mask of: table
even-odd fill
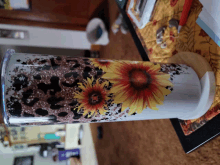
[[[215,109],[219,114],[219,105],[220,101],[219,97],[220,67],[219,68],[220,60],[220,49],[214,41],[196,24],[196,20],[198,16],[202,9],[202,5],[198,0],[194,0],[192,6],[186,25],[182,29],[180,34],[178,35],[174,28],[167,28],[165,33],[164,38],[167,44],[167,49],[161,49],[159,45],[156,44],[156,32],[160,27],[165,26],[169,26],[169,20],[173,18],[178,20],[180,19],[184,3],[184,0],[159,0],[155,8],[156,8],[155,13],[151,22],[150,22],[142,29],[135,28],[133,24],[126,14],[126,7],[122,5],[119,6],[121,12],[128,26],[136,45],[143,60],[155,62],[159,62],[166,63],[170,58],[179,52],[186,52],[184,51],[194,52],[204,57],[211,65],[216,77],[216,94],[214,102],[210,109]],[[190,152],[194,148],[201,144],[205,141],[214,137],[218,135],[220,131],[219,126],[218,128],[220,116],[218,115],[207,124],[199,129],[200,133],[195,132],[187,137],[183,134],[182,129],[180,126],[178,119],[170,119],[179,137],[185,151],[186,152]],[[204,134],[201,136],[201,131]],[[195,121],[196,123],[199,119]],[[213,118],[213,116],[209,117]]]

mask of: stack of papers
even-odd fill
[[[152,12],[153,12],[156,1],[157,0],[130,0],[130,1],[128,9],[128,14],[139,29],[140,29],[144,28],[149,21],[150,21]]]
[[[202,2],[203,7],[202,11],[199,16],[196,22],[218,45],[219,47],[220,45],[220,0],[200,0],[201,4]]]

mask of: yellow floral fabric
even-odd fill
[[[215,73],[216,79],[217,90],[215,100],[210,110],[219,105],[220,101],[218,94],[220,91],[220,48],[201,28],[196,22],[198,16],[202,10],[202,5],[198,0],[194,0],[192,4],[191,8],[186,25],[182,27],[181,31],[178,35],[176,27],[169,28],[169,20],[173,18],[179,20],[181,16],[182,11],[185,0],[158,0],[155,6],[154,12],[150,22],[142,29],[136,28],[136,32],[139,37],[141,41],[143,46],[148,54],[149,58],[151,62],[165,62],[171,57],[175,55],[176,53],[186,51],[194,52],[206,58],[212,67]],[[167,48],[163,49],[156,43],[156,33],[158,29],[163,26],[168,26],[164,34],[163,41],[166,41]]]

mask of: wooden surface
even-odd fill
[[[109,59],[124,60],[131,60],[142,61],[142,59],[135,44],[131,35],[129,32],[125,35],[122,34],[120,30],[119,31],[117,34],[113,34],[111,30],[110,29],[109,37],[110,43],[106,46],[102,46],[100,50],[101,55],[100,53],[101,58]],[[118,16],[119,12],[116,2],[111,2],[113,1],[108,0],[109,10],[109,21],[111,26]]]
[[[91,124],[92,132],[95,145],[98,162],[101,165],[138,165],[199,165],[197,164],[206,165],[212,165],[219,164],[220,160],[220,151],[219,147],[220,143],[220,136],[214,139],[189,154],[185,154],[179,140],[173,127],[169,120],[148,120],[144,121],[133,121],[125,122],[103,123]],[[141,58],[130,34],[122,35],[120,32],[115,35],[110,32],[110,43],[106,47],[102,47],[100,54],[102,58],[113,59],[124,59],[141,61]],[[112,3],[108,6],[111,12],[110,23],[112,24],[117,14],[118,10],[116,4]],[[97,137],[97,128],[100,124],[103,128],[103,139],[99,140]]]
[[[189,154],[185,154],[178,138],[169,120],[147,120],[145,121],[139,121],[119,122],[111,123],[91,124],[96,151],[97,156],[99,164],[111,165],[115,164],[138,165],[147,165],[145,164],[154,165],[194,165],[201,164],[205,165],[218,164],[220,161],[220,152],[219,148],[220,140],[220,136],[212,140],[191,153]],[[99,140],[97,137],[97,129],[96,129],[99,124],[103,127],[103,139]]]
[[[168,60],[168,63],[181,64],[185,64],[193,68],[194,70],[197,74],[200,79],[204,76],[207,71],[212,71],[212,69],[210,65],[206,59],[200,55],[192,52],[181,52],[172,57]]]
[[[73,157],[69,159],[69,165],[82,165],[81,161],[77,158]]]
[[[31,11],[9,10],[0,9],[0,23],[14,24],[19,25],[27,25],[45,27],[64,29],[81,30],[85,30],[87,24],[91,18],[93,12],[97,10],[106,0],[52,0],[31,0],[32,7]]]
[[[76,148],[80,148],[80,146],[78,144],[79,134],[79,130],[80,124],[76,124],[77,123],[73,124],[66,124],[66,128],[65,143],[65,148],[66,150]]]
[[[80,149],[80,153],[81,161],[83,165],[98,165],[97,160],[95,149],[93,142],[93,138],[92,137],[90,125],[89,123],[85,123],[84,125],[83,123],[83,134],[82,143]]]

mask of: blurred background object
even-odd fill
[[[8,49],[13,49],[17,52],[23,53],[42,54],[69,55],[73,57],[99,57],[100,45],[91,45],[86,36],[86,27],[90,20],[94,18],[99,18],[105,27],[104,31],[101,25],[96,34],[99,39],[109,30],[108,19],[108,2],[104,0],[83,0],[79,1],[75,0],[55,1],[33,0],[0,0],[0,56],[3,57]],[[66,164],[66,160],[70,157],[77,156],[78,162],[85,162],[82,164],[97,164],[97,160],[94,148],[93,142],[89,125],[83,126],[79,124],[71,124],[69,125],[63,125],[20,127],[10,127],[0,126],[0,158],[1,164],[13,165],[14,162],[22,164],[29,159],[24,157],[33,157],[33,165]],[[81,154],[81,149],[84,154]]]
[[[31,5],[30,0],[0,0],[0,4],[1,8],[11,10],[19,10],[30,11],[31,7]]]
[[[51,125],[41,126],[19,127],[8,127],[0,126],[1,143],[0,144],[0,161],[8,165],[13,165],[13,162],[19,163],[24,162],[29,163],[31,162],[35,165],[48,165],[53,164],[66,165],[71,157],[77,158],[77,161],[71,163],[78,163],[82,162],[83,165],[97,165],[97,160],[93,142],[90,128],[89,124],[69,124],[67,125]],[[56,135],[59,135],[59,138],[55,138]],[[27,161],[31,157],[31,161]],[[14,138],[16,134],[16,138]]]
[[[75,157],[70,157],[68,160],[67,165],[82,165],[81,160],[80,162],[79,158]]]

